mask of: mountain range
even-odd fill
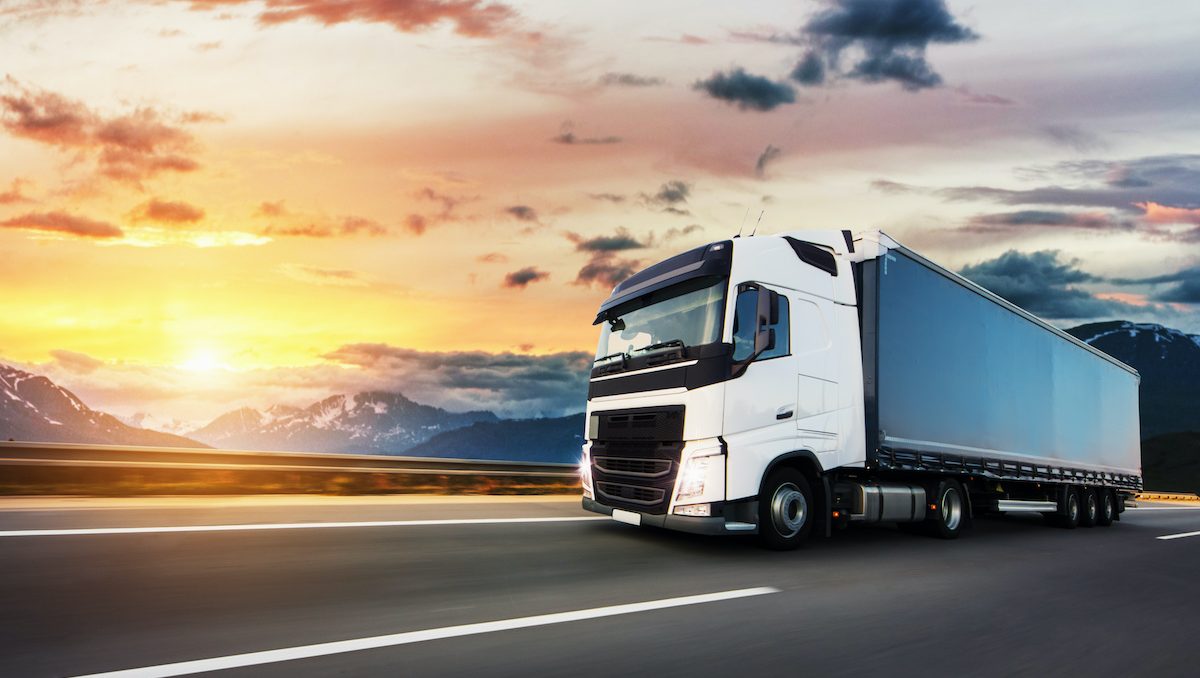
[[[203,444],[188,438],[129,425],[108,414],[91,409],[72,393],[46,378],[0,363],[0,439],[45,442],[78,442],[121,445],[178,447],[207,447]]]

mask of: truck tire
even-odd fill
[[[792,550],[804,543],[811,532],[815,516],[814,512],[815,506],[809,483],[803,474],[792,468],[782,468],[774,471],[768,476],[759,499],[758,536],[765,547],[775,550]]]
[[[1113,522],[1117,511],[1115,498],[1109,489],[1103,488],[1097,491],[1099,507],[1096,524],[1099,526],[1110,526]]]
[[[1089,487],[1085,487],[1080,492],[1081,495],[1079,525],[1082,527],[1093,527],[1098,523],[1099,507],[1098,499],[1096,489]]]
[[[1066,529],[1073,529],[1078,526],[1080,519],[1080,503],[1078,491],[1074,488],[1067,488],[1064,503],[1064,509],[1055,515],[1055,523],[1060,527]]]
[[[954,539],[958,537],[966,520],[966,502],[961,485],[953,480],[943,480],[937,484],[933,497],[938,507],[933,513],[932,519],[928,522],[931,535],[944,539]]]

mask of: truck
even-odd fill
[[[953,540],[980,515],[1024,511],[1044,514],[1049,522],[1065,528],[1113,525],[1141,485],[1138,391],[1140,377],[1134,369],[895,241],[884,232],[794,231],[710,243],[655,263],[618,284],[594,317],[601,334],[590,376],[580,471],[584,508],[625,523],[705,534],[755,534],[769,548],[787,550],[855,523],[896,523],[905,530]]]

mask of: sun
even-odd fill
[[[183,362],[178,364],[179,368],[186,371],[197,372],[212,372],[223,369],[228,369],[228,366],[223,363],[216,352],[210,349],[197,349],[191,353],[187,359]]]

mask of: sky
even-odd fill
[[[727,237],[762,214],[759,232],[875,228],[1064,327],[1118,317],[1200,332],[1200,47],[1195,40],[1200,4],[1178,2],[969,2],[933,0],[677,1],[581,3],[466,0],[8,0],[0,12],[0,359],[51,377],[99,409],[125,416],[144,411],[187,427],[239,406],[305,405],[330,394],[382,388],[452,409],[487,407],[507,416],[557,415],[582,409],[597,306],[620,278],[683,249]]]

